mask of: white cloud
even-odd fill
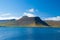
[[[11,13],[2,13],[0,16],[4,16],[2,17],[7,16],[11,16]]]
[[[33,17],[37,16],[33,14],[37,11],[37,10],[33,8],[30,9],[23,13],[24,16]]]
[[[14,19],[16,17],[0,17],[0,20],[5,20]]]
[[[60,21],[60,16],[56,16],[56,17],[45,18],[44,20],[51,20],[56,21]]]
[[[26,11],[28,12],[32,12],[30,13],[38,12],[38,10],[33,8],[31,8]]]
[[[21,17],[17,17],[13,15],[10,13],[4,13],[0,14],[0,20],[4,20],[15,19],[19,19]]]
[[[0,13],[0,20],[6,20],[9,19],[7,20],[12,19],[19,19],[23,16],[33,17],[37,16],[33,14],[37,11],[37,10],[33,8],[30,9],[23,13],[23,15],[19,17],[12,15],[12,13]]]
[[[32,8],[27,11],[29,12],[35,12],[34,8]]]
[[[28,13],[24,12],[24,16],[33,17],[35,17],[35,15],[31,13]]]
[[[17,17],[11,16],[9,17],[0,17],[0,20],[6,20],[15,19],[17,20],[22,17]]]
[[[0,17],[0,20],[4,20],[15,19],[20,19],[17,17]]]

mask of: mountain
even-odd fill
[[[45,26],[50,26],[44,21],[43,21],[38,17],[33,17],[23,16],[23,17],[17,20],[13,19],[9,20],[0,20],[0,26],[40,26],[38,27]]]
[[[42,21],[39,17],[33,17],[23,16],[22,18],[16,21],[16,24],[22,26],[49,26],[46,22]]]
[[[45,20],[45,22],[53,27],[60,27],[60,21],[55,21],[49,20]]]
[[[1,23],[12,21],[15,21],[15,19],[11,19],[9,20],[0,20],[0,24]]]
[[[48,20],[41,20],[40,17],[33,17],[23,16],[23,17],[17,20],[16,19],[6,20],[0,20],[0,26],[28,26],[33,27],[31,26],[36,27],[38,26],[39,27],[44,27],[48,26],[51,27],[49,26],[54,27],[60,27],[60,21],[56,21]]]
[[[11,26],[15,25],[15,21],[17,21],[15,19],[12,19],[8,20],[0,20],[0,26]]]

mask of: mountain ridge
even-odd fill
[[[49,26],[56,27],[54,26],[60,27],[60,21],[53,21],[41,20],[40,17],[33,17],[23,16],[23,17],[17,20],[13,19],[9,20],[0,20],[0,21],[4,21],[2,22],[0,22],[0,26],[28,26],[32,27],[37,26],[35,27],[39,26],[39,27],[43,26],[41,27],[45,26]]]
[[[40,25],[50,26],[48,24],[43,21],[38,17],[33,17],[23,16],[21,19],[17,20],[17,24],[20,25],[26,25],[33,24],[34,22],[35,26]]]

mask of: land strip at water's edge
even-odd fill
[[[13,27],[11,26],[15,27],[13,26],[17,27],[15,26],[22,27],[60,27],[60,21],[50,21],[44,20],[46,21],[41,20],[40,17],[31,17],[23,16],[23,17],[17,20],[13,19],[9,20],[0,20],[0,26],[3,27],[1,26],[6,26],[9,27],[7,26]]]

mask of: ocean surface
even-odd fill
[[[39,28],[37,27],[33,28],[29,27],[31,28],[27,27],[19,27],[21,28],[17,27],[0,27],[0,40],[60,40],[60,28]]]

